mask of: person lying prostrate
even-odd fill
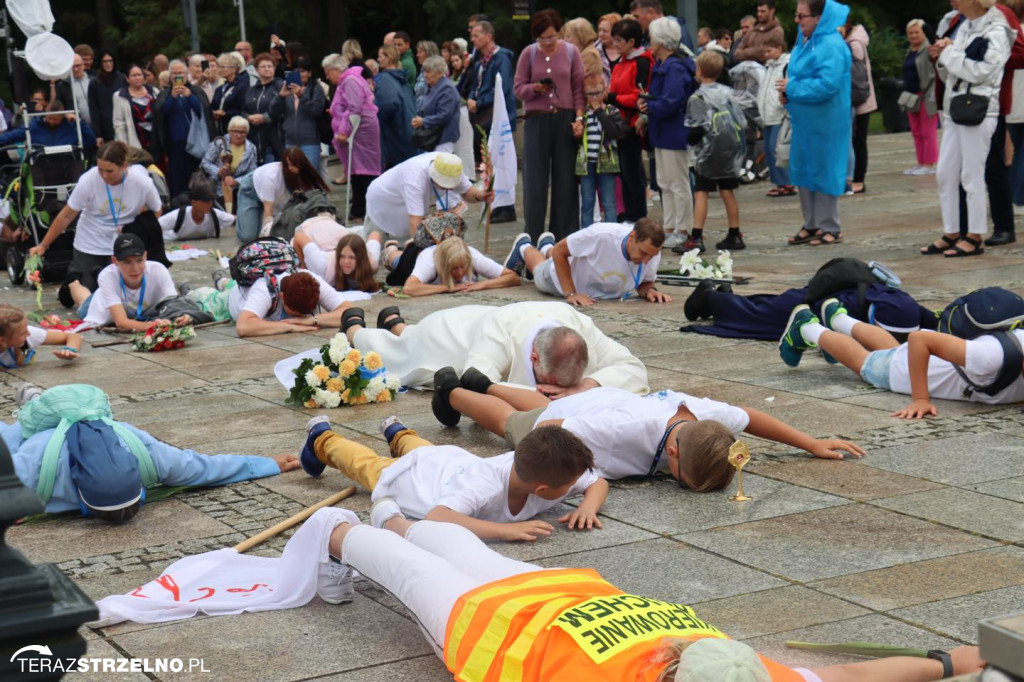
[[[162,319],[146,320],[144,314],[147,308],[167,298],[176,296],[178,292],[167,268],[161,264],[147,259],[146,249],[141,238],[133,234],[120,234],[114,244],[114,254],[109,265],[100,272],[96,292],[90,292],[78,282],[72,282],[70,286],[72,296],[88,328],[113,324],[121,331],[145,331],[154,323],[159,324],[169,322]],[[174,321],[179,324],[188,324],[192,322],[190,315],[182,315]]]
[[[421,296],[439,293],[465,292],[518,286],[521,282],[519,276],[466,244],[460,237],[450,237],[440,244],[423,250],[418,256],[413,270],[402,290],[408,296]]]
[[[53,351],[56,357],[65,360],[73,360],[78,357],[83,339],[81,335],[71,332],[49,330],[30,325],[24,311],[10,304],[0,303],[0,368],[11,369],[28,365],[34,358],[37,348],[42,345],[54,345],[60,347]]]
[[[332,250],[325,250],[307,233],[297,231],[291,242],[299,257],[301,266],[332,284],[334,288],[340,291],[358,290],[373,293],[379,290],[379,285],[374,278],[381,247],[380,234],[375,232],[368,243],[359,234],[345,234],[340,237]],[[347,232],[346,228],[338,225],[341,230]]]
[[[236,329],[240,337],[272,335],[282,333],[315,331],[321,327],[334,328],[340,325],[342,312],[351,306],[343,295],[318,276],[306,270],[300,270],[294,273],[274,276],[279,292],[275,294],[272,290],[273,284],[265,276],[249,287],[234,286],[229,292],[229,308],[232,319],[236,319]]]
[[[212,188],[205,183],[195,183],[189,189],[189,205],[169,212],[160,217],[159,221],[165,240],[177,241],[213,238],[217,238],[224,229],[234,224],[235,216],[214,207],[214,194]],[[178,228],[179,218],[182,222]]]

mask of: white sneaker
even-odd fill
[[[678,231],[666,232],[665,240],[662,246],[663,249],[671,249],[676,246],[680,245],[685,242],[686,238]]]
[[[22,383],[17,388],[15,392],[15,400],[18,406],[22,407],[32,400],[40,396],[43,391],[38,387],[29,383]]]
[[[346,564],[330,558],[327,562],[319,565],[316,594],[324,602],[335,605],[352,602],[354,597],[353,574],[352,568]]]
[[[371,525],[376,528],[383,528],[385,523],[396,515],[405,517],[395,499],[383,497],[375,501],[371,507],[370,518]]]
[[[936,175],[936,168],[934,167],[922,166],[921,168],[920,166],[916,175]]]
[[[904,176],[905,175],[916,175],[920,169],[922,167],[918,166],[915,166],[910,168],[903,171]]]

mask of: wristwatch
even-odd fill
[[[940,661],[943,666],[943,674],[942,679],[950,678],[954,675],[954,670],[951,656],[948,652],[941,650],[929,650],[927,653],[927,658]]]

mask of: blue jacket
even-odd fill
[[[187,97],[181,97],[169,96],[164,98],[160,106],[162,117],[162,122],[165,127],[163,141],[167,143],[183,142],[187,140],[193,114],[197,116],[203,116],[203,109],[197,95],[194,93]]]
[[[64,119],[57,127],[53,128],[46,124],[43,118],[33,118],[30,123],[30,130],[33,146],[52,146],[69,145],[78,146],[79,142],[75,124]],[[6,146],[26,141],[26,132],[24,127],[16,127],[8,130],[0,135],[0,146]],[[84,149],[96,148],[96,137],[88,123],[81,119],[82,145]]]
[[[416,115],[415,107],[407,80],[406,72],[402,69],[381,70],[376,78],[375,103],[378,108],[378,118],[380,130],[382,170],[386,170],[417,154],[418,150],[411,145],[411,121]]]
[[[473,99],[476,103],[478,114],[493,107],[495,99],[495,90],[496,74],[500,73],[502,78],[502,88],[511,128],[515,131],[516,121],[516,99],[513,91],[514,71],[514,56],[511,50],[499,46],[498,51],[483,70],[479,83],[477,82],[478,64],[476,59],[467,67],[464,79],[461,83],[462,94],[465,99]],[[490,116],[486,116],[483,120],[490,120]]]
[[[453,83],[446,77],[442,77],[435,85],[427,90],[418,102],[418,113],[423,119],[423,126],[429,128],[443,126],[439,144],[455,142],[459,139],[459,115],[460,97]]]
[[[223,110],[226,114],[217,121],[217,134],[223,134],[227,132],[228,123],[232,117],[244,115],[242,111],[245,103],[249,84],[248,74],[243,73],[237,75],[234,81],[222,83],[215,91],[211,105],[212,110]]]
[[[285,147],[320,145],[320,140],[317,124],[318,119],[324,114],[326,107],[326,98],[322,88],[317,81],[311,79],[299,99],[297,110],[291,95],[285,97],[277,96],[270,107],[271,116],[276,121],[280,121]]]
[[[826,0],[824,11],[817,27],[808,41],[798,38],[790,57],[786,93],[792,128],[790,171],[791,184],[814,191],[841,197],[845,188],[849,149],[849,131],[851,127],[851,52],[837,29],[845,24],[850,8],[833,0]]]
[[[678,52],[655,64],[651,78],[649,90],[650,98],[647,102],[649,126],[648,131],[648,140],[654,148],[677,150],[688,149],[688,130],[685,124],[686,110],[689,97],[694,92],[695,65],[692,58],[683,56]]]
[[[191,450],[183,450],[159,441],[148,433],[123,422],[118,422],[138,436],[148,451],[157,470],[157,480],[165,486],[217,486],[280,474],[278,464],[270,457],[239,455],[203,455]],[[34,491],[37,486],[44,450],[54,429],[42,431],[23,441],[20,425],[0,424],[0,434],[11,452],[16,474],[22,483]],[[52,496],[45,508],[46,513],[57,513],[79,509],[77,490],[71,479],[66,442],[60,451]]]

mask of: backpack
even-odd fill
[[[853,58],[851,64],[851,107],[858,107],[866,102],[870,98],[871,87],[867,64],[866,60]]]
[[[804,302],[811,305],[840,291],[856,287],[857,291],[857,309],[850,313],[855,317],[866,320],[866,292],[872,284],[887,284],[879,278],[868,264],[858,258],[834,258],[822,265],[808,283]]]
[[[156,468],[147,449],[138,437],[123,425],[113,421],[112,413],[107,395],[97,387],[85,384],[65,384],[48,389],[20,409],[17,415],[24,439],[46,430],[55,429],[44,449],[36,492],[44,502],[48,502],[52,495],[60,453],[68,432],[72,425],[79,422],[97,420],[107,425],[126,443],[138,462],[144,485],[148,488],[158,485]]]
[[[460,237],[464,235],[466,228],[464,220],[456,213],[444,211],[436,211],[430,215],[425,217],[418,226],[413,240],[416,246],[422,250],[439,244],[443,241],[453,236]]]
[[[241,245],[235,255],[229,261],[229,268],[231,276],[238,286],[249,287],[262,278],[266,278],[268,290],[271,297],[271,311],[277,307],[280,291],[277,275],[290,274],[296,271],[299,263],[297,255],[293,247],[283,239],[272,237],[259,237]]]
[[[337,209],[331,202],[326,193],[318,189],[294,192],[286,205],[274,219],[269,234],[270,236],[290,240],[294,235],[296,228],[308,219],[325,212],[336,215]]]
[[[938,331],[966,339],[973,339],[983,334],[1001,331],[1008,332],[1024,326],[1024,298],[1002,287],[986,287],[971,292],[954,300],[940,313]]]
[[[177,235],[180,231],[182,227],[188,211],[190,209],[190,205],[186,205],[186,206],[179,208],[173,231]],[[216,209],[210,211],[215,230],[215,238],[220,238],[220,221],[216,211]]]
[[[985,334],[981,336],[992,336],[1000,343],[1003,353],[1003,363],[995,379],[991,384],[984,386],[975,383],[967,375],[963,367],[953,364],[954,369],[957,373],[969,386],[961,393],[966,398],[970,398],[976,391],[991,396],[995,396],[1016,381],[1022,374],[1022,366],[1024,366],[1024,352],[1020,342],[1014,334],[1008,331],[998,331],[990,334]]]

